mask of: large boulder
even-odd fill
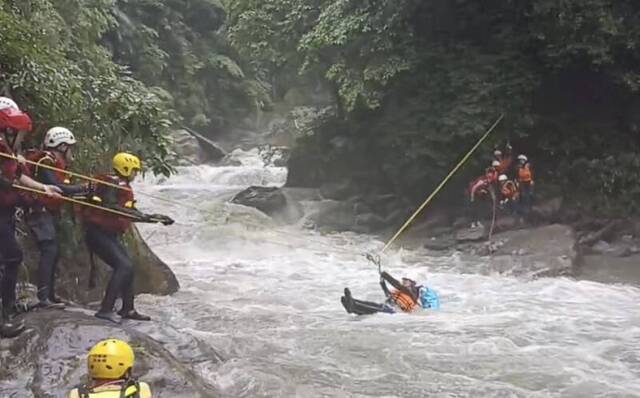
[[[491,265],[492,271],[497,272],[516,275],[525,275],[531,277],[573,275],[580,259],[575,231],[570,226],[556,224],[537,228],[505,232],[497,234],[493,238]]]
[[[185,129],[180,129],[172,132],[169,137],[171,143],[171,147],[176,156],[175,162],[180,165],[200,164],[201,163],[218,161],[222,159],[226,156],[226,152],[217,144],[209,139],[197,133],[189,131]]]
[[[98,341],[109,338],[118,338],[129,342],[134,348],[136,359],[133,375],[150,384],[154,397],[212,397],[219,396],[214,387],[206,382],[191,369],[189,365],[201,365],[204,357],[211,365],[220,362],[221,358],[210,349],[205,352],[200,341],[185,341],[184,333],[179,333],[166,325],[159,326],[147,325],[162,336],[162,343],[137,330],[135,324],[124,327],[96,319],[84,310],[74,308],[63,311],[42,311],[29,313],[24,316],[25,323],[30,329],[15,339],[0,339],[0,397],[43,398],[66,397],[71,388],[85,381],[86,369],[86,356],[90,348]],[[180,346],[189,348],[180,350]]]
[[[56,290],[59,295],[79,303],[87,303],[99,300],[103,297],[111,272],[111,268],[103,264],[96,256],[96,286],[89,290],[89,272],[91,263],[84,239],[83,228],[72,215],[63,214],[59,234],[61,245],[61,256],[58,266],[56,281]],[[135,282],[134,288],[136,294],[146,293],[164,295],[171,294],[179,290],[179,283],[170,268],[152,252],[143,239],[137,229],[133,227],[130,232],[126,234],[124,240],[134,264]],[[24,277],[33,283],[37,283],[37,275],[39,252],[29,233],[21,236],[20,240],[25,256],[26,273]],[[23,231],[29,231],[27,226],[20,224],[19,229]]]
[[[283,210],[287,204],[286,198],[281,189],[277,187],[270,187],[252,186],[235,195],[230,202],[256,208],[266,214],[271,215]]]

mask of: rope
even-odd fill
[[[386,244],[381,251],[381,254],[385,252],[387,248],[391,246],[396,239],[400,236],[411,223],[441,190],[444,186],[453,176],[458,170],[468,159],[489,135],[501,121],[504,117],[504,114],[502,114],[467,153],[427,198],[422,204],[404,224]]]
[[[495,192],[492,188],[490,191],[493,205],[492,208],[492,220],[489,232],[488,239],[490,245],[493,234],[495,225],[496,217],[496,194]]]
[[[26,159],[19,158],[15,156],[0,152],[0,156],[6,158],[23,162],[54,171],[61,172],[71,176],[79,178],[84,180],[111,187],[117,189],[132,192],[132,189],[128,187],[122,186],[98,179],[82,174],[48,165],[36,162]],[[206,211],[205,209],[185,203],[141,192],[137,193],[141,195],[176,205],[201,211]]]
[[[83,201],[63,196],[60,196],[60,199],[65,201],[83,206],[90,207],[121,216],[133,219],[137,219],[137,218],[127,213],[97,205]],[[37,189],[30,188],[16,184],[11,185],[17,189],[37,194],[48,195],[45,191],[41,191]]]

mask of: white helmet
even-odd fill
[[[527,162],[528,160],[528,158],[523,154],[519,154],[521,155],[518,155],[517,159],[522,162]]]
[[[499,183],[500,182],[504,182],[508,180],[507,176],[505,174],[501,174],[498,178]]]
[[[502,156],[502,151],[498,150],[495,150],[493,154],[494,154],[495,157],[498,157]]]
[[[8,108],[18,110],[20,110],[17,104],[11,99],[7,97],[0,97],[0,110],[6,109]]]
[[[496,167],[500,166],[501,163],[497,160],[493,160],[495,161],[492,161],[491,165],[492,167]]]
[[[62,127],[53,127],[47,131],[44,140],[44,146],[47,148],[54,148],[62,144],[73,145],[77,142],[73,134],[69,129]]]

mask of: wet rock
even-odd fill
[[[465,228],[455,231],[455,237],[456,241],[461,243],[468,242],[477,242],[485,240],[488,236],[488,231],[483,227],[479,227],[475,228]]]
[[[603,283],[620,283],[640,285],[640,254],[636,253],[626,257],[619,257],[606,254],[601,254],[585,255],[582,262],[579,272],[579,277],[585,279],[591,280]]]
[[[491,262],[493,271],[517,275],[526,275],[531,277],[573,275],[580,259],[575,232],[571,227],[557,224],[536,228],[510,231],[498,234],[493,237],[493,242],[500,242],[494,248]]]
[[[61,256],[58,268],[56,282],[56,292],[61,296],[79,303],[87,303],[102,299],[111,273],[111,268],[103,264],[96,256],[96,287],[89,290],[89,279],[90,261],[84,238],[83,227],[75,221],[74,216],[65,211],[63,215],[59,234],[61,243]],[[134,265],[135,282],[134,287],[136,294],[145,293],[164,295],[175,293],[179,288],[179,283],[170,268],[150,250],[135,226],[125,236],[125,242]],[[23,277],[37,284],[37,273],[39,257],[39,253],[30,235],[26,234],[19,237],[25,256],[26,273]],[[18,225],[22,231],[29,231],[25,225]]]
[[[319,189],[321,195],[324,199],[337,200],[347,200],[358,192],[354,189],[349,181],[345,180],[345,181],[322,184]]]
[[[322,230],[336,231],[338,232],[352,230],[353,226],[354,226],[357,214],[355,213],[353,204],[346,202],[329,200],[319,203],[317,208],[307,218],[307,222],[312,224],[313,226]]]
[[[423,247],[431,250],[440,251],[444,251],[453,249],[457,246],[457,241],[452,234],[450,235],[446,235],[438,237],[433,237],[429,239],[428,238],[424,244],[423,243]]]
[[[378,215],[371,213],[365,213],[363,214],[359,214],[355,217],[353,229],[355,232],[366,233],[371,233],[369,232],[380,230],[386,227],[386,220]]]
[[[531,217],[539,222],[552,222],[557,219],[563,204],[563,197],[557,197],[545,201],[541,203],[534,205],[531,212]]]
[[[150,385],[154,396],[189,397],[212,397],[219,396],[214,387],[208,384],[189,368],[203,362],[218,363],[222,359],[211,350],[183,354],[179,361],[171,351],[176,349],[178,344],[199,344],[195,342],[186,343],[183,341],[172,343],[173,337],[168,335],[162,343],[136,330],[138,325],[134,322],[122,327],[98,320],[81,309],[71,309],[63,311],[57,310],[33,312],[23,316],[25,323],[30,329],[15,339],[0,339],[0,361],[3,365],[0,369],[0,396],[5,397],[46,398],[65,397],[71,388],[85,381],[87,352],[98,341],[108,338],[118,338],[129,342],[135,350],[136,361],[133,374]],[[155,327],[151,324],[145,327]]]
[[[176,160],[177,164],[182,165],[199,164],[205,161],[206,156],[204,151],[197,139],[187,131],[183,129],[172,131],[169,137],[171,143],[171,147],[176,156]]]
[[[259,153],[265,165],[269,166],[282,167],[286,167],[290,154],[289,148],[282,146],[264,145],[259,148]]]
[[[271,215],[281,211],[286,207],[287,201],[281,189],[277,187],[268,187],[252,186],[237,194],[231,201],[234,203],[256,208],[268,215]]]
[[[180,129],[172,132],[169,137],[171,144],[171,148],[176,156],[175,162],[180,165],[187,165],[218,161],[222,159],[226,156],[226,152],[217,144],[208,138],[194,131],[189,131],[185,129]]]

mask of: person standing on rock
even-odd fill
[[[498,179],[499,183],[499,188],[500,196],[499,203],[501,207],[507,206],[513,211],[517,213],[518,209],[517,203],[519,198],[519,192],[517,186],[515,182],[508,179],[507,175],[501,174]]]
[[[468,187],[468,210],[471,221],[471,228],[481,228],[482,224],[480,223],[481,209],[481,198],[491,197],[494,201],[496,188],[495,186],[498,181],[498,174],[497,169],[500,165],[499,160],[493,160],[490,168],[487,168],[484,175],[477,178],[470,183]]]
[[[108,339],[99,342],[89,351],[87,363],[89,382],[73,389],[67,398],[124,398],[128,397],[145,398],[153,397],[148,383],[140,382],[133,378],[132,373],[135,357],[133,350],[130,345],[119,339]]]
[[[64,308],[64,303],[55,294],[55,276],[56,268],[59,258],[59,245],[57,233],[60,210],[64,202],[60,199],[36,196],[30,205],[26,213],[26,221],[37,244],[40,254],[38,273],[38,308]],[[73,134],[69,129],[62,127],[55,127],[48,130],[44,137],[43,150],[30,151],[26,157],[34,163],[29,164],[29,170],[33,178],[42,183],[57,186],[67,196],[86,196],[89,192],[89,186],[85,184],[70,185],[70,178],[62,170],[66,170],[68,164],[72,159],[72,147],[77,143]],[[48,169],[47,166],[55,168],[59,170]]]
[[[534,183],[533,174],[529,160],[524,154],[518,155],[517,176],[518,187],[520,194],[520,204],[521,210],[525,216],[529,213],[533,204],[534,188]]]
[[[138,157],[128,153],[117,153],[112,160],[113,174],[96,176],[96,179],[109,184],[98,183],[90,199],[90,203],[108,209],[84,208],[83,215],[85,226],[85,239],[90,252],[95,254],[113,269],[113,272],[99,311],[94,315],[99,318],[119,323],[113,311],[116,299],[122,296],[122,308],[118,313],[122,318],[145,321],[150,320],[148,316],[138,313],[134,307],[134,293],[133,289],[134,275],[133,264],[121,240],[123,235],[130,227],[132,222],[162,223],[164,225],[170,225],[174,222],[170,217],[158,214],[151,215],[143,213],[136,209],[133,191],[130,184],[141,169],[141,163]]]
[[[24,134],[32,130],[32,121],[26,113],[22,112],[14,101],[6,97],[0,97],[0,156],[0,200],[0,264],[2,268],[2,277],[0,281],[0,288],[2,299],[2,321],[0,325],[0,337],[15,337],[24,330],[24,325],[20,323],[12,323],[8,322],[16,315],[16,289],[18,268],[23,259],[23,254],[15,236],[15,212],[20,196],[14,185],[15,184],[38,190],[53,198],[59,198],[60,189],[54,186],[43,184],[32,179],[22,172],[27,170],[18,160],[17,151],[20,146]]]

